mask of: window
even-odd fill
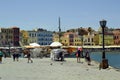
[[[92,41],[93,43],[93,39],[92,37]]]
[[[69,38],[74,38],[73,34],[71,34],[70,33]]]
[[[88,38],[88,42],[90,42],[90,38]]]
[[[66,40],[65,41],[66,43]]]

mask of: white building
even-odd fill
[[[49,31],[37,29],[36,30],[30,31],[28,31],[29,36],[28,43],[38,43],[40,45],[50,45],[53,41],[52,37],[53,39],[53,33]]]
[[[83,38],[83,45],[94,45],[94,39],[93,41],[94,37],[94,33],[88,33],[88,35],[84,35]]]

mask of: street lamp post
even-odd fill
[[[104,45],[105,47],[104,38],[104,32],[105,30],[104,29],[106,25],[107,21],[106,20],[102,20],[100,21],[100,25],[102,28],[102,33],[103,37],[102,35],[103,39],[102,37],[103,41],[102,39],[103,44],[102,47],[103,45],[102,58],[102,66],[100,66],[104,69],[108,68],[109,67],[108,63],[108,59],[106,59],[105,53],[105,49]]]

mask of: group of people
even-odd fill
[[[86,58],[85,59],[88,63],[88,65],[91,65],[91,61],[90,54],[87,49],[87,51],[86,51],[84,56],[83,57],[83,52],[82,48],[78,48],[77,52],[76,53],[77,61],[78,63],[81,62],[80,59],[82,57]]]
[[[13,61],[19,61],[20,54],[17,49],[15,49],[12,51],[12,55]],[[27,50],[25,56],[26,54],[26,56],[28,60],[27,62],[29,63],[29,62],[33,63],[33,59],[32,61],[31,56],[30,50]],[[2,63],[2,58],[4,55],[3,51],[0,49],[0,63]],[[6,58],[6,57],[5,56],[5,58]]]
[[[76,53],[77,60],[78,64],[80,61],[81,63],[80,58],[83,57],[83,52],[82,48],[78,48],[77,52]],[[85,59],[88,63],[88,65],[91,65],[91,60],[90,55],[88,51],[86,51],[84,57]],[[33,63],[33,60],[31,58],[30,50],[25,50],[25,54],[28,59],[28,64],[29,62]],[[17,53],[16,49],[14,52],[13,50],[13,61],[17,60],[18,61],[19,60],[19,56],[21,56]],[[0,50],[0,63],[2,63],[2,60],[3,54],[2,50]],[[63,59],[62,57],[61,60]]]

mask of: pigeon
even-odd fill
[[[50,65],[53,65],[53,63],[50,63]]]
[[[63,63],[60,64],[63,65]]]

